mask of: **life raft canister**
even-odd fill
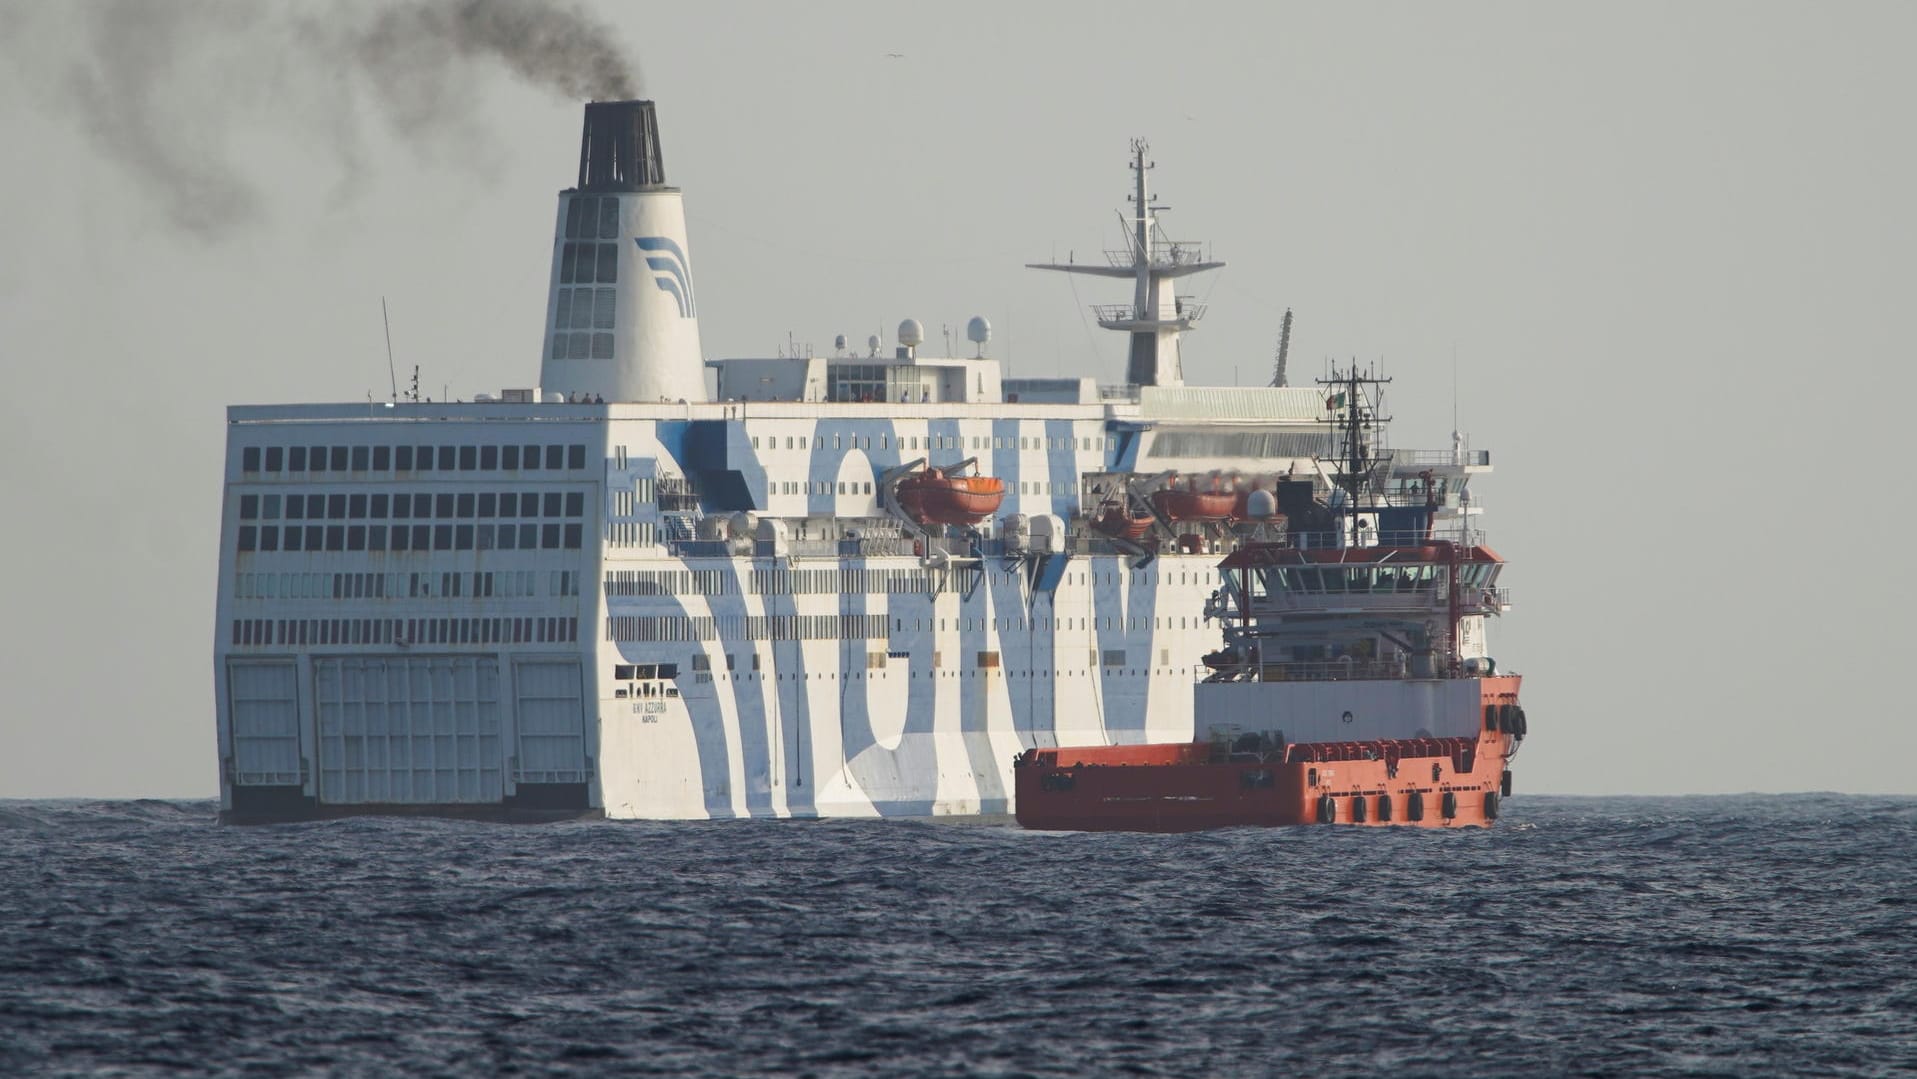
[[[1336,821],[1336,801],[1330,794],[1321,796],[1318,805],[1318,819],[1320,823],[1330,824]]]

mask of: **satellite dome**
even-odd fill
[[[907,318],[899,324],[897,336],[900,344],[909,348],[914,348],[923,343],[923,328],[920,322],[915,319]]]
[[[835,338],[834,343],[835,351],[844,351],[847,346],[847,337],[843,334],[838,334]]]
[[[990,341],[991,335],[991,327],[989,321],[982,316],[973,316],[967,324],[967,339],[971,342],[982,345]]]

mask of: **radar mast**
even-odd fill
[[[1225,263],[1205,258],[1200,242],[1170,240],[1158,226],[1158,213],[1168,208],[1151,200],[1147,175],[1156,164],[1148,160],[1149,145],[1140,138],[1131,142],[1134,180],[1126,250],[1104,252],[1105,263],[1032,263],[1029,268],[1113,278],[1132,278],[1135,292],[1130,304],[1097,304],[1091,306],[1100,327],[1129,334],[1129,346],[1126,381],[1136,386],[1178,386],[1184,384],[1179,338],[1204,316],[1206,305],[1189,296],[1179,296],[1171,284],[1174,279],[1223,267]]]

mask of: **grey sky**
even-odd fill
[[[661,111],[667,175],[686,190],[705,345],[711,355],[770,354],[791,334],[822,349],[917,316],[931,335],[984,313],[1015,373],[1122,374],[1121,341],[1086,325],[1081,304],[1119,299],[1020,264],[1112,241],[1129,136],[1150,138],[1172,235],[1209,240],[1228,263],[1185,355],[1190,382],[1262,384],[1285,306],[1294,307],[1293,381],[1314,376],[1326,356],[1384,359],[1399,446],[1445,445],[1456,349],[1464,426],[1498,468],[1477,490],[1519,606],[1494,629],[1494,655],[1524,674],[1533,732],[1517,765],[1520,790],[1573,792],[1916,791],[1917,734],[1907,719],[1909,569],[1883,546],[1914,518],[1894,474],[1913,386],[1907,300],[1917,282],[1912,5],[1625,4],[1267,5],[894,5],[604,5]],[[216,20],[140,38],[166,128],[203,162],[234,162],[238,184],[207,193],[237,216],[219,239],[175,228],[149,182],[107,158],[67,100],[84,22],[67,4],[0,3],[0,345],[10,390],[1,396],[0,797],[214,794],[211,645],[224,406],[231,403],[385,396],[379,297],[389,298],[399,364],[461,397],[535,380],[555,194],[575,170],[579,107],[482,65],[443,86],[475,103],[405,137],[323,58]]]

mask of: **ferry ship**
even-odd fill
[[[1180,344],[1207,310],[1177,285],[1223,264],[1165,233],[1149,189],[1149,150],[1135,142],[1126,245],[1095,262],[1040,263],[1034,269],[1117,279],[1131,298],[1094,309],[1099,324],[1129,340],[1125,380],[1009,378],[986,352],[990,326],[974,318],[971,356],[930,356],[917,321],[857,351],[706,360],[700,346],[698,298],[680,190],[668,185],[653,102],[586,104],[577,183],[559,194],[537,385],[448,400],[233,406],[228,411],[214,669],[223,819],[245,822],[366,813],[427,813],[522,819],[577,815],[664,819],[1011,814],[1019,756],[1037,747],[1163,744],[1200,737],[1194,705],[1218,631],[1220,563],[1290,532],[1275,499],[1331,508],[1351,483],[1336,470],[1340,424],[1360,416],[1375,464],[1363,478],[1371,509],[1346,521],[1351,533],[1395,527],[1392,506],[1416,506],[1434,530],[1462,528],[1476,512],[1466,485],[1490,466],[1483,450],[1389,451],[1384,420],[1321,388],[1283,385],[1254,388],[1185,386]],[[1456,618],[1445,654],[1486,664],[1482,606]],[[1359,653],[1346,640],[1289,642],[1296,663],[1339,664]],[[1373,634],[1370,660],[1418,651]]]

